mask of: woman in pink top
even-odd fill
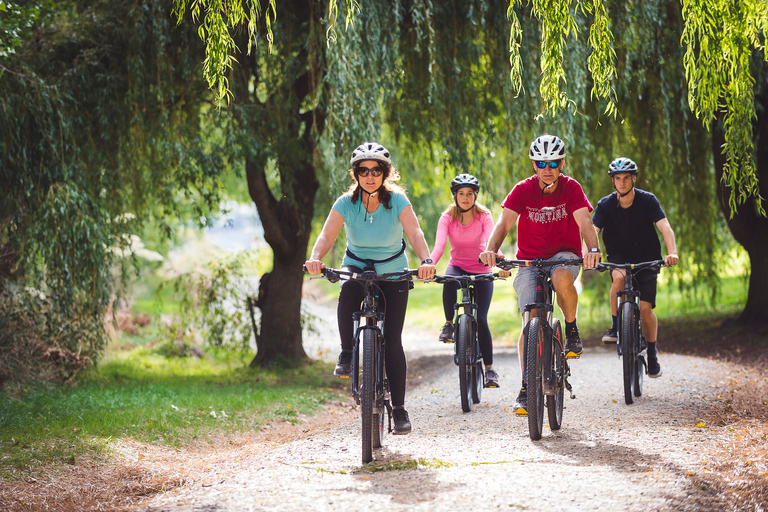
[[[452,180],[451,189],[455,203],[444,211],[439,220],[434,247],[430,258],[437,264],[444,252],[446,240],[450,240],[451,247],[449,264],[446,270],[446,275],[466,275],[487,273],[490,269],[478,261],[479,254],[485,249],[486,243],[494,227],[492,216],[489,210],[475,201],[480,188],[478,178],[469,174],[461,174]],[[478,307],[478,339],[484,362],[487,387],[499,387],[497,373],[492,369],[493,359],[492,339],[487,320],[487,315],[493,293],[493,282],[475,282],[476,300]],[[445,283],[443,291],[443,303],[446,322],[441,331],[438,339],[444,342],[452,342],[454,335],[453,317],[458,287],[458,283]]]

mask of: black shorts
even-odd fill
[[[645,269],[635,274],[634,279],[636,289],[640,291],[640,300],[651,303],[652,309],[656,307],[657,284],[658,272],[650,269]],[[613,275],[611,272],[611,277],[613,281]]]

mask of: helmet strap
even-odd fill
[[[538,179],[540,183],[544,184],[544,188],[542,189],[541,190],[543,196],[546,189],[547,190],[553,187],[558,182],[559,178],[559,175],[552,183],[548,185],[537,175]]]

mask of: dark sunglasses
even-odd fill
[[[375,177],[380,177],[383,173],[383,169],[379,166],[374,167],[370,168],[365,167],[357,167],[357,174],[361,177],[367,177],[370,173]]]
[[[535,161],[535,163],[536,167],[540,169],[544,169],[548,166],[553,169],[557,169],[562,161],[563,160],[558,160],[556,161]]]

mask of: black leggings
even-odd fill
[[[404,406],[407,364],[402,344],[402,332],[408,300],[410,283],[406,281],[396,281],[392,282],[378,281],[377,285],[381,291],[379,298],[379,309],[385,313],[385,318],[383,331],[385,336],[385,362],[387,378],[390,386],[392,406]],[[340,291],[337,310],[337,317],[342,349],[351,351],[354,345],[354,338],[352,314],[359,310],[365,295],[363,283],[351,280],[343,283]]]
[[[475,289],[475,300],[478,307],[477,322],[478,320],[478,340],[484,363],[487,366],[493,364],[493,357],[492,338],[487,319],[487,315],[493,294],[493,281],[479,281],[474,283]],[[448,282],[444,284],[443,293],[443,303],[446,321],[454,321],[454,306],[456,302],[459,288],[459,284],[454,282]],[[472,273],[466,272],[458,266],[449,265],[446,270],[446,275],[472,275]]]

